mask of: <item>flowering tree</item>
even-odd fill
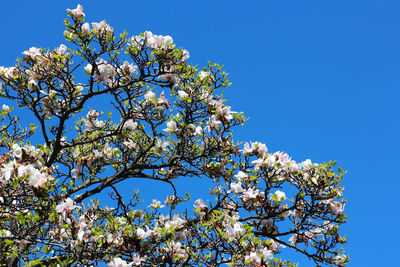
[[[227,76],[218,64],[211,64],[199,71],[187,62],[189,51],[177,47],[170,36],[153,35],[150,31],[128,38],[127,32],[115,37],[113,28],[104,21],[88,24],[81,5],[69,11],[64,34],[71,48],[61,45],[53,50],[33,47],[26,51],[15,67],[0,67],[1,97],[17,104],[36,119],[36,124],[27,127],[13,115],[13,108],[4,104],[1,112],[0,203],[0,261],[10,266],[29,264],[33,266],[75,265],[144,266],[222,265],[237,266],[296,266],[278,257],[281,250],[292,249],[319,264],[343,266],[348,260],[340,245],[346,242],[339,234],[339,227],[346,219],[340,184],[344,173],[339,167],[337,174],[333,169],[335,162],[317,164],[307,160],[298,163],[282,152],[270,153],[261,142],[239,143],[233,140],[232,129],[244,123],[246,119],[241,113],[232,112],[219,93],[221,88],[229,86]],[[145,178],[169,184],[172,193],[162,202],[156,199],[146,205],[137,191],[125,196],[117,185],[128,179],[134,189],[136,178]],[[181,177],[206,177],[211,185],[209,200],[191,200],[188,193],[177,191],[175,186]],[[105,190],[111,190],[107,204],[115,203],[111,209],[97,199]],[[112,104],[110,113],[103,114],[99,102],[106,100]],[[183,209],[193,205],[193,212]]]

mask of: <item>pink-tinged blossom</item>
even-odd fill
[[[283,166],[290,162],[290,158],[288,154],[286,153],[285,153],[278,151],[279,152],[275,152],[274,154],[276,158],[276,162],[278,162],[278,165],[282,165]]]
[[[83,12],[83,6],[79,4],[78,4],[76,8],[72,10],[71,9],[67,9],[67,12],[71,13],[71,15],[77,19],[81,17],[85,17],[85,14]]]
[[[91,31],[89,23],[85,22],[81,27],[82,32],[86,35],[89,35],[90,31]]]
[[[138,49],[143,45],[143,43],[144,37],[140,36],[132,36],[131,38],[131,42],[133,46],[134,47]]]
[[[264,155],[268,150],[266,145],[262,143],[258,142],[254,142],[253,144],[252,142],[252,148],[254,152],[255,152],[258,157],[263,157]]]
[[[104,20],[99,23],[95,22],[92,23],[93,30],[100,34],[103,34],[109,32],[113,32],[113,28],[106,23],[106,20]]]
[[[244,234],[243,224],[241,222],[237,222],[232,226],[228,224],[225,227],[225,231],[227,234],[229,239],[231,239],[242,235],[243,234]]]
[[[34,47],[32,47],[28,50],[23,52],[23,54],[29,56],[30,58],[35,60],[39,58],[40,56],[41,58],[41,49]]]
[[[115,76],[117,74],[115,69],[113,65],[110,64],[106,61],[102,59],[99,60],[97,67],[98,71],[99,72],[94,75],[99,81],[105,82],[108,86],[111,86]]]
[[[149,31],[146,31],[144,34],[146,41],[149,47],[153,49],[166,49],[173,48],[174,46],[172,37],[168,35],[166,36],[159,35],[155,35]]]
[[[159,201],[155,199],[153,199],[152,202],[152,204],[148,206],[151,207],[153,209],[164,208],[165,206],[166,205],[161,205],[161,201]]]
[[[90,110],[87,114],[86,119],[90,120],[95,119],[97,119],[99,116],[100,115],[97,110]]]
[[[218,186],[211,188],[210,189],[210,194],[212,195],[216,195],[216,196],[221,194],[222,193],[222,189],[221,186],[218,185]]]
[[[33,87],[37,86],[37,81],[33,79],[30,79],[28,82],[28,87],[31,88],[35,88]]]
[[[130,131],[135,131],[137,128],[138,124],[136,121],[135,123],[133,119],[128,119],[123,125],[123,130]]]
[[[180,228],[186,225],[186,220],[182,219],[178,214],[174,214],[174,218],[166,223],[166,228]]]
[[[85,131],[92,131],[96,129],[100,128],[104,126],[104,122],[97,119],[99,115],[99,113],[95,110],[90,110],[87,115],[85,121]]]
[[[56,206],[56,212],[60,214],[61,214],[62,218],[63,219],[65,220],[67,216],[67,214],[74,210],[74,209],[79,208],[78,206],[74,205],[74,203],[72,199],[68,197],[68,198],[63,200],[62,203]]]
[[[151,238],[160,235],[160,233],[155,230],[151,229],[149,229],[149,228],[146,224],[146,235]]]
[[[338,202],[334,202],[331,204],[331,208],[333,212],[333,213],[337,215],[342,214],[342,213],[344,210],[344,205],[342,203]]]
[[[165,98],[165,94],[164,91],[160,94],[160,96],[157,100],[156,104],[159,105],[164,105],[166,109],[167,107],[167,110],[170,106],[171,105],[168,99]]]
[[[164,202],[166,205],[170,206],[174,204],[175,204],[177,199],[175,195],[171,195],[167,196],[165,201]]]
[[[208,209],[207,208],[207,206],[202,199],[197,199],[194,204],[193,206],[197,209],[204,210]]]
[[[175,121],[168,121],[167,124],[167,128],[162,130],[166,132],[167,132],[171,134],[175,132],[177,129],[177,125]]]
[[[85,228],[89,225],[86,223],[85,216],[83,215],[79,218],[78,225],[79,230],[78,233],[78,240],[81,241],[82,241],[85,234]]]
[[[213,97],[211,93],[205,89],[203,89],[201,95],[201,99],[204,101],[206,102],[204,103],[211,104],[212,100],[213,102]]]
[[[304,233],[304,236],[309,239],[315,239],[316,238],[316,234],[315,234],[310,231],[308,231]]]
[[[311,229],[309,232],[313,234],[315,236],[320,235],[324,232],[324,228],[320,227],[316,227],[316,228]]]
[[[337,202],[332,199],[329,199],[327,200],[320,201],[325,204],[330,208],[333,213],[337,215],[342,214],[344,210],[344,206],[341,202]]]
[[[8,79],[12,79],[17,78],[17,77],[19,73],[17,68],[13,67],[6,67],[0,66],[0,77],[2,77],[2,76]]]
[[[81,85],[79,84],[75,86],[74,96],[76,96],[76,97],[80,96],[84,89],[85,88]]]
[[[244,150],[243,148],[242,152],[244,156],[250,155],[254,152],[253,151],[248,142],[247,141],[244,145]]]
[[[7,181],[9,180],[14,173],[15,169],[16,162],[14,161],[10,161],[10,162],[4,165],[0,168],[0,180]]]
[[[310,159],[308,159],[306,160],[301,163],[300,164],[301,167],[306,171],[310,170],[313,165]]]
[[[13,151],[13,156],[18,159],[20,159],[22,157],[23,153],[23,148],[18,145],[19,144],[14,144],[11,149],[12,153]]]
[[[38,169],[34,168],[31,168],[30,170],[28,184],[36,188],[43,187],[51,178],[47,174],[41,173]]]
[[[63,44],[62,44],[57,48],[56,52],[57,50],[57,54],[62,55],[64,55],[67,51],[67,47]]]
[[[146,92],[145,96],[144,94],[145,100],[146,102],[150,102],[155,98],[156,94],[154,92],[150,91],[149,91],[147,92]]]
[[[140,255],[135,254],[133,257],[133,261],[130,263],[134,266],[138,266],[141,265],[142,261],[146,260],[145,259],[145,257],[141,257]]]
[[[270,241],[272,251],[276,252],[280,252],[279,251],[280,246],[281,248],[285,248],[286,246],[280,244],[276,241],[272,239],[268,240]]]
[[[240,180],[239,182],[233,183],[230,184],[230,188],[227,193],[231,193],[238,194],[242,193],[244,191],[241,185],[241,184]]]
[[[214,115],[212,116],[211,117],[207,123],[207,124],[209,127],[209,131],[213,130],[211,129],[218,130],[219,128],[220,123],[221,125],[221,121],[217,120]]]
[[[28,165],[22,165],[18,167],[18,175],[19,177],[23,177],[29,175],[32,171],[35,168],[30,164]]]
[[[264,194],[262,193],[264,192],[260,193],[259,194],[259,190],[258,189],[248,188],[249,189],[245,190],[241,197],[242,198],[244,202],[250,201],[254,199],[257,199],[257,196],[260,194]]]
[[[123,143],[127,148],[136,150],[137,148],[137,143],[136,143],[131,140],[127,141],[124,141]]]
[[[261,263],[261,259],[259,255],[255,252],[251,252],[250,255],[246,255],[245,257],[245,261],[249,261],[253,264],[256,264],[257,265]]]
[[[127,62],[129,61],[124,61],[124,64],[123,62],[122,68],[125,72],[130,73],[134,73],[138,68],[139,67],[135,65],[132,63]]]
[[[2,111],[7,112],[11,111],[10,110],[9,106],[5,104],[3,104],[2,109]]]
[[[125,261],[118,257],[119,258],[114,258],[112,261],[107,264],[107,267],[130,267],[133,265],[129,263],[128,263]]]
[[[289,166],[289,170],[293,173],[297,173],[300,172],[300,167],[295,161],[291,161]]]
[[[35,147],[31,145],[25,144],[24,147],[25,152],[31,156],[35,156],[38,152]]]
[[[184,49],[182,52],[182,57],[181,61],[183,62],[187,61],[187,60],[190,56],[190,54],[188,50]]]
[[[187,255],[187,254],[182,244],[179,242],[169,241],[165,246],[165,251],[169,254],[171,258],[182,257],[186,257]]]
[[[223,118],[223,120],[229,121],[233,118],[232,114],[234,113],[236,113],[231,111],[231,107],[223,104],[224,103],[220,100],[221,101],[215,101],[213,102],[214,107],[219,115],[219,116]]]
[[[225,120],[230,121],[233,117],[232,113],[237,113],[231,111],[231,107],[225,105],[224,107],[219,110],[220,117],[221,115]]]
[[[268,150],[268,149],[265,144],[258,142],[251,142],[251,148],[248,142],[247,141],[244,145],[244,149],[242,151],[243,155],[245,156],[254,154],[260,158],[264,156],[264,155]]]
[[[266,247],[262,250],[262,254],[265,260],[266,259],[272,259],[274,255],[272,250],[270,250]]]
[[[259,158],[257,159],[252,161],[251,163],[254,164],[254,169],[257,170],[258,170],[263,167],[267,165],[266,164],[265,159],[261,158]]]

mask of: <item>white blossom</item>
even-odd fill
[[[149,91],[148,92],[147,91],[145,95],[144,95],[146,103],[147,102],[151,102],[154,98],[156,95],[154,92],[150,91]]]
[[[209,76],[211,74],[209,72],[201,71],[198,73],[198,77],[201,79],[199,80],[203,80],[204,78]]]
[[[165,131],[171,134],[172,133],[174,133],[177,129],[177,125],[175,121],[168,121],[167,124],[167,128],[162,130]]]
[[[233,193],[238,194],[243,192],[244,191],[241,185],[241,184],[240,180],[239,182],[233,183],[230,184],[230,188],[227,193]]]
[[[84,68],[85,73],[90,74],[92,73],[92,68],[93,68],[91,64],[87,64]]]
[[[118,257],[116,258],[115,258],[110,262],[107,264],[107,267],[130,267],[133,265],[129,263],[128,263],[120,258]]]
[[[83,17],[85,17],[85,14],[83,12],[83,6],[79,4],[78,4],[76,8],[72,10],[71,9],[67,9],[68,12],[72,14],[73,17],[78,18],[82,16]]]
[[[60,55],[64,55],[66,53],[67,49],[67,47],[63,44],[61,44],[57,49],[57,53]]]
[[[194,204],[193,206],[197,209],[198,207],[200,210],[204,210],[207,209],[207,206],[202,199],[197,199]]]
[[[249,261],[254,264],[259,264],[261,263],[261,259],[256,252],[251,252],[250,255],[246,255],[245,257],[245,261]]]
[[[266,246],[262,251],[263,257],[266,259],[272,259],[274,255],[271,249],[270,251]]]
[[[275,193],[270,196],[270,199],[278,202],[284,202],[282,201],[286,200],[286,194],[283,192],[279,190],[278,189]]]
[[[88,35],[90,32],[91,31],[89,23],[85,22],[81,27],[82,32],[86,35]]]
[[[152,204],[148,206],[151,207],[153,209],[164,208],[165,206],[166,205],[161,205],[161,201],[159,201],[155,199],[153,199],[152,202]]]
[[[4,112],[9,112],[10,110],[9,106],[5,104],[3,104],[2,109]]]
[[[185,98],[189,97],[189,94],[182,90],[180,90],[179,89],[178,94],[180,98]]]
[[[21,148],[18,144],[14,144],[11,149],[13,153],[14,157],[17,157],[15,158],[20,159],[22,156],[23,152],[23,148]]]

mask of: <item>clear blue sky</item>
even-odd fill
[[[189,50],[191,54],[190,62],[203,66],[208,60],[224,64],[233,84],[225,93],[229,103],[234,111],[243,111],[250,118],[245,127],[236,132],[236,140],[261,141],[266,143],[270,151],[283,150],[299,161],[309,158],[316,162],[335,160],[349,173],[344,179],[345,195],[348,200],[345,211],[349,218],[347,225],[342,228],[348,235],[349,246],[345,247],[351,258],[350,266],[399,266],[398,254],[400,233],[398,208],[400,191],[399,161],[400,111],[399,105],[400,93],[400,0],[350,0],[323,1],[319,0],[255,1],[218,0],[142,1],[29,1],[15,0],[1,2],[0,13],[2,25],[0,48],[0,65],[13,66],[16,56],[21,57],[21,52],[32,46],[54,47],[63,42],[63,19],[66,15],[65,8],[75,8],[78,2],[84,5],[87,21],[99,21],[105,18],[120,33],[124,28],[131,34],[136,34],[149,30],[157,34],[173,36],[176,44]],[[299,258],[300,266],[314,266],[311,262]]]

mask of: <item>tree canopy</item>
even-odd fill
[[[188,63],[189,52],[174,43],[172,37],[153,34],[148,31],[131,37],[125,32],[117,35],[106,21],[87,23],[82,5],[68,10],[64,35],[69,44],[52,49],[31,47],[13,67],[0,67],[1,97],[32,114],[19,118],[13,114],[14,108],[4,104],[0,113],[1,125],[0,190],[0,261],[11,266],[23,265],[40,266],[67,265],[82,266],[107,264],[111,266],[219,266],[293,266],[297,265],[279,257],[281,250],[294,250],[318,264],[344,266],[349,259],[340,246],[347,241],[338,231],[347,218],[343,213],[345,202],[340,184],[344,174],[341,168],[335,169],[335,162],[315,163],[308,159],[299,163],[283,152],[269,152],[265,143],[234,140],[233,129],[244,125],[246,119],[242,113],[234,112],[224,99],[221,90],[231,85],[221,65],[210,63],[202,69]],[[208,199],[190,199],[190,192],[179,192],[174,185],[186,177],[207,180],[211,185]],[[147,179],[168,184],[173,193],[166,198],[149,200],[139,194],[137,179]],[[132,188],[130,196],[123,193],[118,185],[127,181]]]

